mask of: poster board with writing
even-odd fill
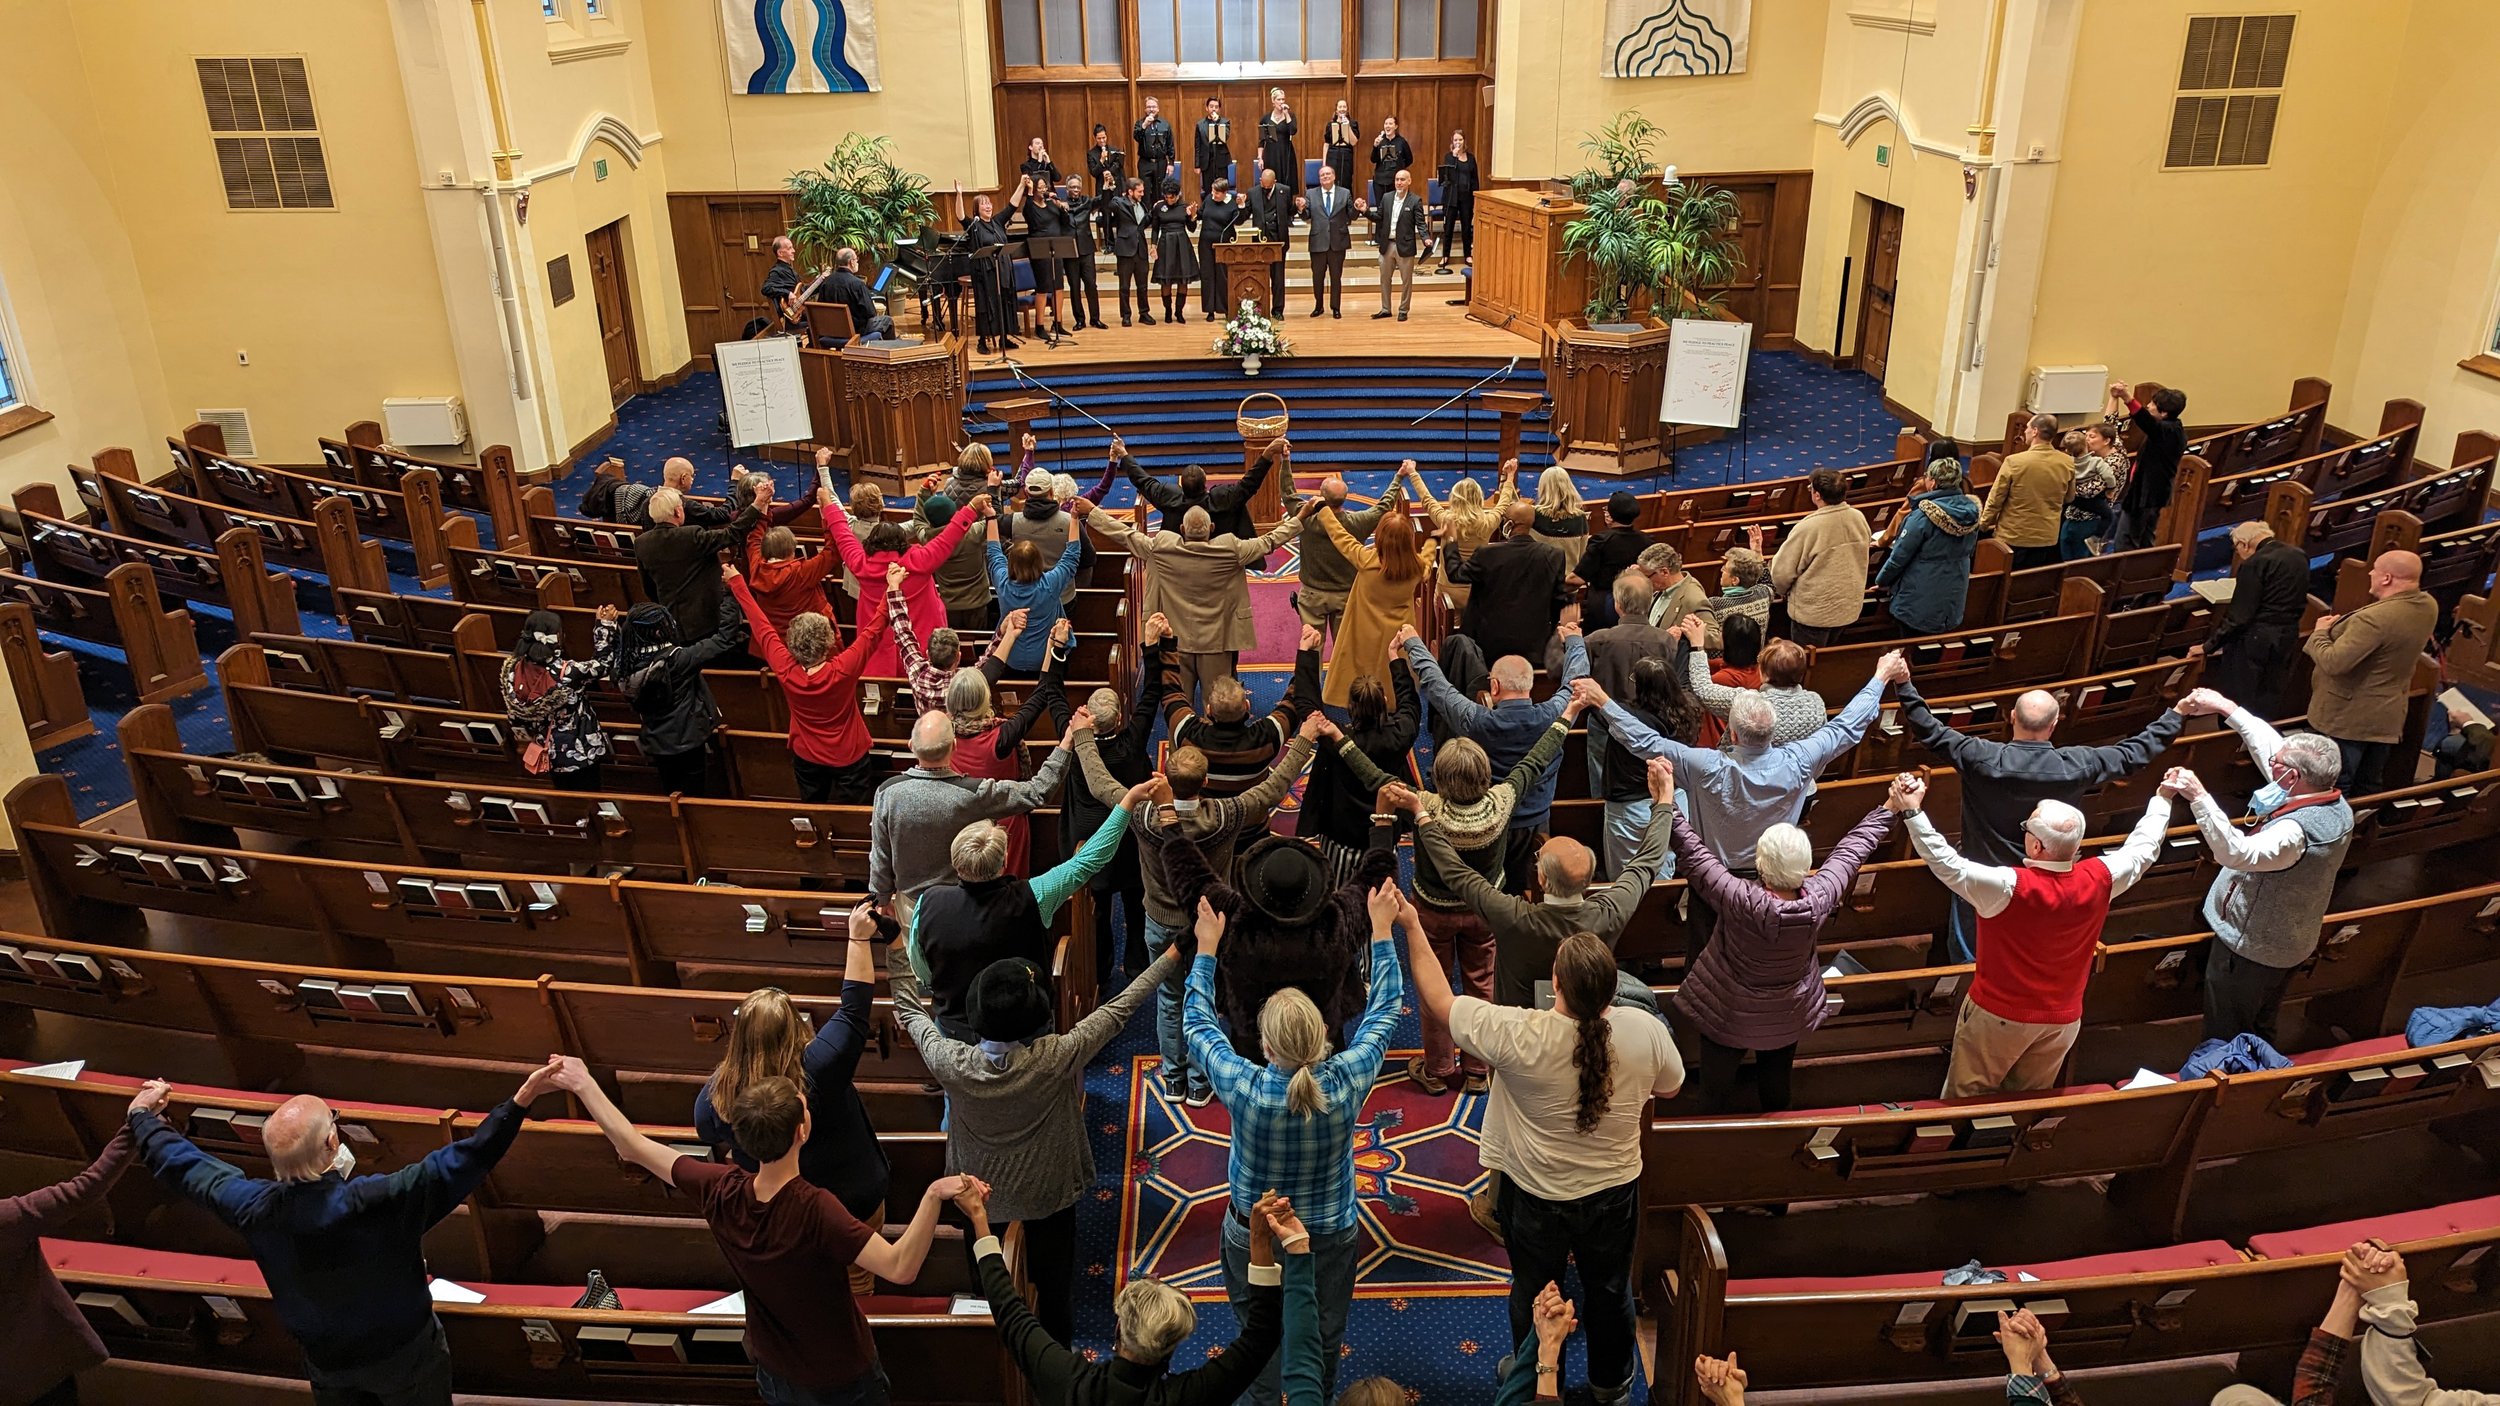
[[[1660,419],[1666,424],[1734,428],[1740,422],[1752,328],[1751,324],[1704,319],[1678,319],[1673,322]]]
[[[774,337],[755,341],[724,342],[715,344],[715,358],[733,447],[739,448],[814,439],[812,421],[801,373],[800,342],[794,337]]]

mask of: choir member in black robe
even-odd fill
[[[1438,173],[1444,215],[1438,273],[1449,273],[1449,257],[1454,247],[1462,248],[1462,260],[1472,262],[1473,210],[1479,182],[1477,161],[1467,147],[1464,132],[1452,132],[1448,150],[1441,156]]]
[[[978,351],[988,355],[994,337],[1000,351],[1014,350],[1020,344],[1010,336],[1012,290],[1007,281],[1007,267],[1002,251],[1009,240],[996,217],[993,199],[986,194],[975,197],[973,215],[965,220],[966,249],[975,303]]]
[[[1215,252],[1215,246],[1230,241],[1237,226],[1247,221],[1249,209],[1234,196],[1229,179],[1220,177],[1214,182],[1210,198],[1197,212],[1198,224],[1201,306],[1206,321],[1218,321],[1230,316],[1226,273]]]
[[[1229,147],[1230,121],[1222,114],[1221,99],[1210,97],[1206,102],[1205,116],[1196,123],[1193,136],[1193,164],[1198,173],[1201,203],[1208,197],[1217,179],[1229,179],[1232,157]]]
[[[1411,146],[1399,132],[1397,118],[1391,116],[1384,119],[1381,130],[1372,143],[1371,154],[1373,169],[1370,186],[1369,204],[1379,206],[1394,189],[1396,174],[1411,168],[1413,161]]]
[[[1281,88],[1270,89],[1271,110],[1261,118],[1259,126],[1260,162],[1264,169],[1273,170],[1289,197],[1300,189],[1302,171],[1295,144],[1298,126]]]

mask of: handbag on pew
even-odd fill
[[[616,1310],[621,1309],[621,1301],[600,1270],[593,1269],[588,1272],[586,1289],[572,1307],[577,1309]]]

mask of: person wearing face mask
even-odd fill
[[[2185,800],[2220,868],[2202,908],[2216,939],[2210,946],[2204,980],[2204,1032],[2207,1039],[2229,1040],[2252,1033],[2274,1044],[2278,1009],[2291,975],[2315,953],[2338,870],[2355,828],[2354,814],[2338,784],[2342,753],[2333,739],[2317,733],[2280,734],[2257,714],[2208,688],[2190,694],[2200,711],[2218,713],[2232,727],[2269,783],[2251,798],[2249,811],[2260,823],[2243,834],[2191,769],[2174,768],[2164,782]]]
[[[126,1119],[143,1164],[168,1187],[201,1204],[243,1237],[260,1270],[276,1314],[305,1353],[315,1401],[383,1401],[395,1406],[447,1406],[452,1398],[452,1364],[444,1330],[434,1315],[422,1242],[429,1229],[450,1215],[489,1174],[517,1137],[526,1111],[541,1095],[556,1090],[561,1061],[553,1055],[469,1135],[387,1175],[355,1176],[356,1157],[329,1105],[308,1094],[290,1098],[269,1113],[260,1135],[274,1175],[257,1179],[199,1149],[155,1111],[134,1104]]]
[[[500,669],[500,689],[514,733],[521,739],[524,769],[562,791],[599,791],[602,762],[611,748],[585,690],[608,674],[617,628],[618,612],[612,604],[599,607],[593,634],[593,659],[572,661],[561,657],[561,620],[553,611],[535,610],[525,618],[519,639]]]

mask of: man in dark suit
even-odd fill
[[[835,269],[827,278],[817,294],[817,301],[839,303],[848,309],[855,338],[865,338],[870,323],[877,315],[871,291],[858,272],[859,257],[856,250],[845,247],[837,251]]]
[[[774,262],[762,282],[760,294],[765,306],[764,315],[769,317],[780,314],[788,300],[798,290],[801,281],[795,258],[795,244],[787,235],[773,240]]]
[[[1393,314],[1401,321],[1406,320],[1411,305],[1415,267],[1424,241],[1425,201],[1414,190],[1410,171],[1398,170],[1389,196],[1367,212],[1374,225],[1374,241],[1379,250],[1381,305],[1374,319],[1392,317],[1391,292],[1393,280],[1403,288]]]
[[[1232,158],[1229,148],[1230,122],[1223,114],[1220,98],[1209,97],[1206,101],[1205,115],[1196,123],[1193,135],[1194,166],[1198,173],[1201,203],[1208,199],[1216,181],[1229,178]]]
[[[744,540],[759,518],[770,480],[757,481],[751,496],[725,525],[712,528],[687,525],[684,503],[676,489],[664,487],[653,494],[649,506],[650,525],[636,535],[633,547],[646,594],[674,616],[681,641],[705,639],[716,630],[723,592],[719,558],[722,552],[743,550]]]
[[[1285,267],[1295,203],[1291,190],[1280,182],[1275,168],[1262,166],[1259,179],[1248,198],[1251,222],[1270,246],[1269,270],[1271,285],[1268,310],[1273,318],[1285,317]]]
[[[1313,282],[1314,318],[1324,310],[1341,319],[1342,276],[1346,253],[1352,241],[1351,227],[1357,203],[1351,192],[1339,186],[1334,168],[1324,163],[1318,173],[1319,185],[1296,205],[1307,213],[1309,225],[1308,246]]]
[[[1479,548],[1469,557],[1445,562],[1447,580],[1472,586],[1463,627],[1489,661],[1513,654],[1540,661],[1571,597],[1566,582],[1567,570],[1561,551],[1534,538],[1535,509],[1531,503],[1515,503],[1507,515],[1508,536]]]
[[[1143,178],[1130,178],[1114,199],[1108,190],[1100,210],[1104,240],[1114,255],[1123,327],[1131,325],[1129,302],[1132,286],[1136,294],[1137,315],[1145,325],[1156,325],[1150,313],[1150,278],[1149,243],[1143,226],[1148,209]]]
[[[1157,195],[1176,158],[1175,134],[1169,122],[1161,116],[1158,99],[1149,96],[1145,101],[1145,116],[1133,125],[1132,136],[1140,181],[1149,196]]]
[[[2234,590],[2209,649],[2207,684],[2268,720],[2283,717],[2284,680],[2291,671],[2292,657],[2301,647],[2299,629],[2308,599],[2310,576],[2307,554],[2276,539],[2267,523],[2252,521],[2236,525],[2230,534],[2234,561]]]

